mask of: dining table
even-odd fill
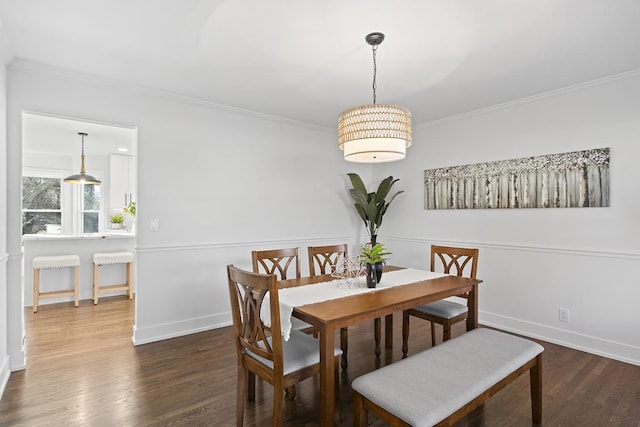
[[[478,327],[478,286],[483,280],[440,274],[415,274],[416,270],[411,269],[413,274],[404,274],[405,283],[396,283],[392,286],[385,286],[385,277],[392,278],[390,272],[400,272],[404,267],[386,266],[379,287],[365,292],[346,292],[347,296],[332,297],[328,293],[317,302],[302,304],[294,298],[289,301],[286,289],[309,285],[317,285],[326,282],[336,283],[335,277],[328,275],[298,278],[279,281],[279,301],[281,309],[281,315],[286,321],[287,311],[282,309],[290,304],[289,311],[291,315],[312,325],[317,329],[319,337],[320,365],[320,426],[335,426],[335,370],[334,361],[335,331],[364,321],[386,317],[385,345],[391,348],[393,314],[413,307],[462,294],[467,294],[468,316],[466,322],[467,331]]]

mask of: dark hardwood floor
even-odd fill
[[[135,347],[131,343],[134,304],[123,297],[101,298],[97,306],[86,300],[76,310],[70,303],[41,306],[37,314],[25,309],[26,330],[27,370],[12,374],[0,405],[0,426],[228,426],[235,424],[235,357],[230,327]],[[545,348],[543,376],[543,421],[545,426],[640,426],[640,367],[619,362],[543,342]],[[349,368],[341,373],[337,426],[352,426],[350,381],[354,378],[379,366],[399,360],[401,343],[400,316],[395,317],[394,350],[384,352],[378,361],[373,354],[372,323],[349,328]],[[531,426],[528,375],[524,375],[456,425],[461,426]],[[314,426],[318,424],[318,379],[313,378],[298,385],[296,400],[285,403],[285,426]],[[255,403],[247,402],[245,426],[270,426],[272,390],[270,385],[258,382]],[[425,349],[430,341],[426,322],[413,319],[409,353]],[[370,426],[385,425],[370,416]],[[453,336],[463,332],[459,323]]]

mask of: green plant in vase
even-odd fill
[[[398,191],[387,200],[389,194],[392,187],[399,179],[394,179],[392,175],[382,180],[375,192],[368,192],[361,178],[355,173],[348,173],[353,188],[349,190],[354,203],[355,208],[360,217],[363,221],[371,239],[371,243],[375,244],[378,231],[382,223],[383,217],[390,205],[397,196],[405,191],[403,190]]]
[[[355,173],[348,173],[352,186],[349,192],[354,202],[354,206],[358,214],[364,223],[370,238],[371,246],[374,247],[377,243],[377,234],[382,222],[384,215],[390,205],[397,196],[405,191],[399,190],[389,197],[390,192],[393,186],[399,179],[394,179],[392,175],[382,180],[375,192],[368,192],[361,178]],[[382,275],[382,261],[373,269],[377,272],[376,283],[379,283]]]
[[[387,262],[387,256],[391,254],[380,242],[373,245],[369,244],[362,247],[360,255],[360,261],[362,264],[366,264],[367,268],[366,270],[367,274],[367,286],[370,288],[375,288],[382,275],[383,264]]]

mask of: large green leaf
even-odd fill
[[[353,188],[349,190],[351,196],[354,202],[354,206],[359,215],[367,228],[370,235],[375,235],[378,231],[388,207],[398,194],[405,192],[401,190],[395,193],[387,203],[386,199],[392,187],[398,180],[390,176],[382,180],[378,186],[377,191],[368,193],[362,180],[357,173],[348,173]]]
[[[367,191],[365,186],[362,180],[357,173],[348,173],[349,178],[350,178],[353,189],[354,189],[363,194],[367,194]]]
[[[383,203],[392,186],[397,180],[394,181],[392,176],[390,176],[381,181],[376,192],[376,199],[378,203]]]
[[[365,207],[368,205],[368,200],[366,192],[362,192],[356,189],[350,189],[350,194],[355,203],[360,206]]]

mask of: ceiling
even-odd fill
[[[640,0],[327,0],[321,1],[287,0],[135,0],[67,0],[61,3],[48,0],[0,0],[2,30],[13,58],[33,61],[196,99],[335,129],[338,115],[343,109],[372,102],[372,51],[363,39],[368,32],[381,31],[387,36],[377,52],[377,102],[397,104],[411,108],[415,125],[640,68]]]
[[[86,133],[85,140],[85,155],[90,156],[102,156],[112,154],[136,155],[136,129],[124,127],[74,120],[70,119],[31,113],[23,113],[22,117],[23,133],[23,151],[40,153],[76,156],[80,158],[82,147],[82,137],[77,133],[82,132]]]

